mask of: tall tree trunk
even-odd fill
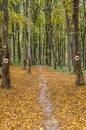
[[[26,42],[26,29],[24,29],[23,34],[23,42],[24,40],[23,47],[23,69],[25,70],[26,69],[26,65],[27,55],[27,51],[26,47],[27,49]]]
[[[39,61],[41,65],[42,61],[42,49],[41,36],[41,26],[39,22]]]
[[[84,63],[85,71],[86,69],[86,5],[85,0],[83,0],[84,10],[84,24],[85,22],[84,26],[85,24],[84,31],[84,37],[83,35],[84,43],[84,57],[85,55]]]
[[[67,63],[68,71],[71,71],[71,37],[70,30],[71,32],[70,27],[70,20],[68,16],[68,11],[66,9],[66,16],[67,30]]]
[[[30,34],[30,25],[31,27],[30,22],[30,11],[31,5],[30,0],[28,0],[28,64],[27,69],[28,73],[31,73],[31,47]]]
[[[10,56],[9,51],[10,53],[8,43],[8,19],[9,21],[8,12],[8,0],[3,0],[3,57],[2,61],[3,59],[2,64],[2,82],[1,87],[3,88],[7,88],[5,89],[11,88],[10,81],[10,73],[9,68],[10,62],[9,64],[10,60]],[[5,61],[8,60],[7,64],[6,62],[5,64],[4,59]]]
[[[52,6],[52,0],[48,1],[50,0],[46,0],[46,11],[45,15],[46,23],[46,63],[51,66],[51,43],[52,45],[51,41],[52,43],[51,36],[51,28],[52,30],[51,26],[52,22],[51,24],[51,20]]]
[[[2,58],[3,54],[2,45],[2,38],[0,36],[0,68],[2,65]]]
[[[12,27],[13,35],[13,60],[15,63],[15,52],[16,54],[15,49],[15,29],[14,22]]]
[[[48,29],[46,24],[46,57],[45,55],[46,60],[46,64],[48,64],[48,47],[49,43],[48,38]]]
[[[21,61],[21,54],[20,41],[20,29],[18,23],[17,25],[18,37],[17,49],[18,61],[19,65]]]
[[[65,66],[65,62],[66,56],[65,57],[66,53],[66,48],[65,37],[63,40],[63,49],[62,47],[63,51],[63,66]]]
[[[82,48],[82,56],[83,68],[84,68],[85,63],[84,65],[85,61],[84,63],[85,59],[84,56],[85,58],[85,41],[84,43],[85,39],[85,29],[82,28],[82,25],[80,28],[81,36]]]
[[[79,0],[73,0],[73,17],[74,31],[74,42],[75,46],[74,51],[75,56],[78,56],[79,58],[79,60],[75,60],[75,59],[74,57],[75,63],[76,77],[76,84],[77,86],[84,85],[85,84],[83,74],[81,67],[81,60],[79,48],[79,27],[78,20],[79,6]]]
[[[58,67],[56,66],[56,49],[55,49],[55,40],[54,40],[54,37],[52,36],[52,44],[51,47],[52,47],[52,52],[53,52],[53,62],[54,62],[54,68],[56,70],[56,67]],[[53,34],[52,34],[53,35]]]

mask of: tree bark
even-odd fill
[[[27,51],[26,47],[27,49],[26,40],[26,29],[24,29],[23,34],[24,43],[22,44],[24,45],[23,48],[23,68],[22,69],[26,70],[26,66],[27,62],[26,63],[27,59]]]
[[[15,63],[15,53],[16,55],[15,48],[15,29],[14,22],[12,27],[13,35],[13,60]]]
[[[46,63],[51,66],[51,58],[52,60],[51,55],[51,46],[52,42],[51,37],[52,37],[51,34],[51,28],[52,30],[51,26],[52,26],[51,20],[52,6],[52,0],[48,1],[50,0],[46,0],[46,11],[45,15],[46,25]]]
[[[4,0],[3,3],[3,57],[2,61],[3,59],[2,64],[2,80],[1,87],[3,88],[7,88],[5,89],[11,88],[10,81],[10,73],[9,69],[10,61],[10,56],[9,51],[10,53],[8,43],[8,19],[9,21],[8,12],[8,0]],[[8,63],[4,63],[4,59],[7,58],[8,59]]]
[[[70,30],[71,32],[70,27],[70,20],[68,16],[68,11],[66,9],[65,13],[66,11],[66,16],[67,30],[67,63],[68,71],[71,71],[71,37]]]
[[[31,5],[30,0],[28,2],[28,61],[27,72],[30,73],[31,73],[31,47],[30,34],[30,25],[31,27],[30,22],[30,11]]]
[[[83,37],[84,41],[84,57],[85,55],[84,63],[84,67],[86,71],[86,7],[85,0],[83,0],[84,10],[84,21],[85,25],[84,30],[84,37],[83,35],[84,39]]]
[[[39,22],[39,33],[40,31],[39,36],[39,61],[41,65],[42,62],[42,49],[41,36],[41,24]]]
[[[74,43],[75,45],[74,52],[75,56],[74,57],[75,63],[76,79],[76,84],[77,86],[84,85],[85,85],[83,74],[81,67],[81,60],[79,48],[79,27],[78,20],[79,6],[79,0],[73,0],[73,18],[74,32]],[[75,60],[75,57],[76,56],[79,56],[79,60]]]
[[[21,54],[20,41],[20,28],[18,24],[17,25],[18,37],[17,50],[18,61],[19,65],[21,61]]]

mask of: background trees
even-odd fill
[[[16,64],[21,64],[23,65],[23,69],[27,69],[26,68],[27,63],[30,63],[28,67],[32,65],[41,64],[46,64],[55,68],[53,69],[60,68],[62,69],[67,68],[64,70],[70,71],[76,71],[76,63],[74,59],[75,55],[75,47],[78,43],[78,49],[80,54],[80,65],[77,61],[77,65],[79,68],[79,64],[83,69],[86,69],[86,44],[85,46],[86,40],[86,4],[85,0],[82,0],[78,1],[79,14],[78,12],[75,14],[74,7],[74,1],[70,0],[61,0],[63,1],[57,0],[56,1],[50,0],[51,1],[45,0],[31,0],[31,7],[29,2],[28,4],[28,0],[19,0],[13,1],[15,0],[9,0],[8,3],[8,7],[9,13],[8,11],[9,16],[8,29],[8,35],[9,45],[11,49],[10,55],[10,59],[11,63]],[[0,3],[0,37],[1,41],[0,44],[2,47],[2,41],[3,37],[2,32],[3,20],[2,22],[3,16],[3,12],[2,8],[3,0],[1,0]],[[75,31],[77,27],[78,29],[78,34],[76,39],[75,37]],[[77,20],[77,25],[75,25],[74,20],[75,15]],[[73,67],[74,65],[74,70],[73,69],[72,65]],[[77,41],[74,40],[77,39]]]

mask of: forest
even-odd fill
[[[86,74],[86,0],[0,0],[0,113],[1,117],[0,128],[2,130],[86,130]]]

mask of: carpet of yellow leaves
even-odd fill
[[[31,130],[35,128],[36,127],[37,129],[39,125],[39,121],[40,121],[42,117],[42,113],[40,107],[40,105],[38,101],[38,97],[40,92],[38,85],[39,85],[39,79],[38,70],[37,68],[33,68],[32,70],[32,74],[30,75],[25,72],[27,71],[22,70],[21,67],[11,67],[11,80],[12,88],[8,90],[2,89],[0,89],[0,130]],[[1,79],[0,81],[1,83]]]
[[[60,130],[86,130],[86,86],[82,86],[78,87],[75,86],[75,79],[76,77],[74,75],[60,74],[57,73],[52,71],[47,68],[44,68],[44,74],[47,80],[47,85],[50,90],[51,93],[51,97],[48,96],[52,103],[55,109],[54,113],[56,117],[59,122],[59,126]],[[86,81],[86,75],[85,77],[85,83]]]
[[[32,67],[32,74],[27,74],[26,71],[22,70],[21,67],[11,67],[11,80],[12,88],[8,90],[2,89],[0,89],[0,130],[32,130],[36,128],[36,130],[45,130],[40,126],[39,122],[43,120],[44,116],[41,110],[41,105],[38,100],[38,98],[40,94],[40,88],[38,87],[39,83],[39,67]],[[49,99],[52,103],[53,105],[55,118],[59,121],[59,126],[60,130],[86,130],[86,86],[77,87],[73,84],[75,84],[75,75],[59,74],[56,72],[51,71],[48,67],[42,67],[42,71],[44,76],[45,77],[47,82],[46,82],[48,89],[47,95]],[[48,96],[49,91],[51,93]],[[86,81],[86,76],[85,79]],[[1,83],[1,78],[0,81]]]

